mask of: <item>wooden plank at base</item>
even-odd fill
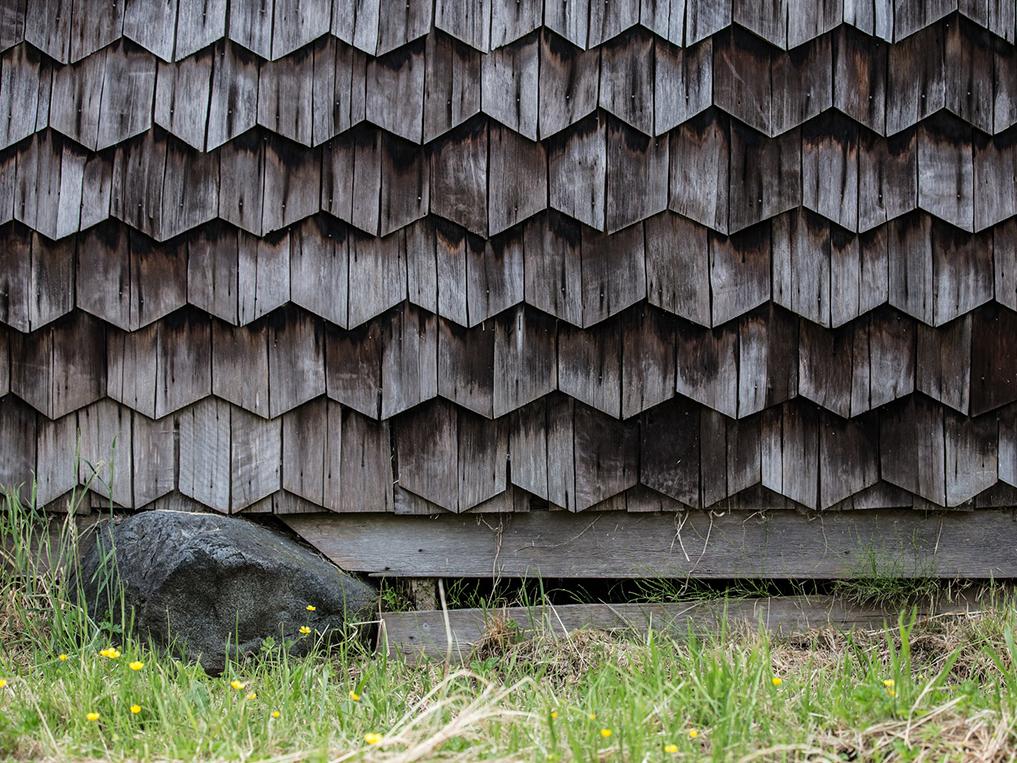
[[[583,604],[552,606],[448,610],[448,630],[441,610],[381,614],[383,627],[379,635],[379,649],[411,659],[450,656],[458,660],[468,658],[474,648],[488,636],[504,630],[505,625],[513,622],[521,636],[543,633],[556,637],[581,629],[593,629],[611,632],[645,633],[649,629],[683,635],[690,631],[702,634],[716,633],[722,625],[735,629],[753,629],[761,627],[774,634],[787,635],[804,633],[812,629],[830,627],[842,630],[875,629],[897,625],[898,612],[851,603],[832,596],[789,596],[757,599],[702,600],[659,604]],[[918,608],[918,618],[947,614],[960,614],[977,610],[978,602],[976,597],[959,597],[956,601]]]
[[[928,513],[908,509],[845,511],[808,515],[790,511],[665,514],[610,512],[533,512],[508,515],[474,515],[400,516],[389,514],[305,514],[280,517],[296,532],[344,570],[380,576],[419,577],[670,578],[710,578],[827,579],[864,576],[875,560],[881,571],[895,576],[988,579],[1017,578],[1017,516],[1010,508]]]

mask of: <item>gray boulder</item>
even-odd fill
[[[175,652],[182,657],[199,661],[208,672],[222,672],[228,652],[238,657],[258,651],[267,637],[294,640],[292,651],[304,652],[318,635],[347,635],[346,623],[370,618],[376,595],[374,588],[343,572],[292,539],[247,520],[217,515],[158,510],[138,513],[120,522],[103,522],[82,557],[78,575],[91,615],[98,622],[120,622],[119,607],[111,607],[106,570],[114,569],[123,588],[126,610],[132,611],[135,633]],[[315,635],[301,637],[300,626],[311,627]]]

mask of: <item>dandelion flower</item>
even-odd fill
[[[271,718],[276,719],[280,718],[281,714],[279,710],[273,710],[271,713]]]
[[[311,612],[315,612],[317,608],[313,605],[311,605],[310,604],[306,606],[306,611]]]
[[[131,714],[136,715],[142,713],[142,708],[139,704],[134,704],[130,706],[130,710]]]
[[[354,702],[360,702],[361,696],[353,690],[350,690],[348,695],[350,700]]]
[[[559,716],[559,715],[558,711],[554,710],[553,709],[550,713],[550,717],[552,720],[556,720]]]
[[[100,718],[100,714],[96,712],[88,712],[85,717],[90,722],[97,722]]]
[[[775,687],[779,687],[783,684],[783,679],[777,676],[773,676],[771,679],[771,684]]]
[[[59,654],[57,659],[61,662],[65,662],[68,661],[69,657],[66,653],[62,653],[60,654]]]
[[[0,689],[3,689],[7,687],[8,683],[6,679],[0,678]]]
[[[113,647],[108,647],[104,649],[99,651],[99,654],[104,657],[111,660],[116,660],[121,656],[121,652],[117,649]]]
[[[230,683],[230,687],[236,691],[240,691],[246,688],[246,683],[240,681],[234,678]]]
[[[679,749],[677,745],[673,743],[668,743],[670,744],[665,745],[663,749],[665,753],[674,754],[678,753]]]
[[[134,661],[129,664],[129,668],[133,671],[137,672],[142,670],[144,666],[144,662],[140,661]]]
[[[696,739],[699,735],[699,733],[697,729],[693,728],[688,730],[688,735],[689,739]]]
[[[246,695],[246,699],[248,700],[252,700],[252,701],[257,699],[257,693],[253,691]]]
[[[613,732],[610,728],[600,728],[600,736],[605,739],[611,737]]]
[[[364,741],[369,745],[376,745],[380,743],[383,739],[382,735],[374,732],[369,732],[364,735]]]
[[[305,625],[299,628],[299,633],[302,635],[307,635],[311,633],[311,628]]]
[[[885,688],[890,689],[895,688],[895,680],[891,678],[892,679],[884,679],[882,683]]]

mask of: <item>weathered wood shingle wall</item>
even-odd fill
[[[1014,0],[14,0],[0,1],[0,483],[22,483],[37,474],[41,503],[58,503],[77,483],[125,508],[199,505],[220,511],[517,511],[545,504],[571,509],[842,508],[1017,505],[1017,57]]]

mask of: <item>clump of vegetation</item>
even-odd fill
[[[257,658],[230,663],[222,676],[209,676],[197,665],[177,661],[107,624],[93,622],[75,600],[70,570],[77,533],[72,521],[58,521],[55,534],[44,517],[8,493],[0,518],[0,758],[62,760],[463,760],[627,760],[1004,759],[1017,744],[1017,615],[1008,597],[984,611],[919,623],[908,610],[891,629],[847,635],[830,630],[782,640],[759,632],[726,630],[710,638],[652,632],[641,637],[579,632],[564,638],[518,638],[512,627],[493,616],[488,636],[466,665],[414,664],[373,652],[354,642],[329,653],[318,649],[297,660],[269,641]],[[448,597],[484,604],[464,589]]]
[[[934,576],[930,562],[917,558],[909,565],[901,557],[885,558],[870,550],[863,555],[863,560],[849,577],[835,582],[833,592],[855,603],[887,608],[904,606],[932,598],[938,594],[950,596],[949,584],[945,585]]]

